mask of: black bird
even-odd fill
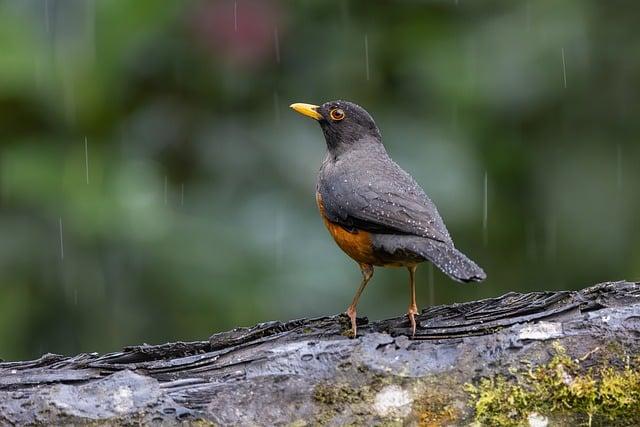
[[[360,296],[373,274],[375,266],[402,266],[408,268],[410,277],[410,301],[408,313],[413,336],[416,328],[415,316],[418,312],[415,297],[415,273],[418,263],[430,261],[451,278],[460,282],[479,282],[486,278],[484,271],[475,263],[455,248],[448,231],[435,206],[415,180],[392,160],[383,146],[381,134],[373,119],[365,109],[353,103],[339,100],[324,103],[320,106],[298,103],[289,106],[295,111],[318,121],[324,134],[328,151],[318,174],[316,193],[316,201],[324,223],[339,247],[360,265],[363,279],[346,313],[351,321],[353,337],[356,337],[356,307]]]

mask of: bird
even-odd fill
[[[346,312],[351,322],[351,337],[357,337],[356,317],[358,300],[374,274],[374,267],[406,267],[409,273],[410,301],[407,313],[413,337],[416,331],[415,316],[418,312],[415,289],[416,266],[428,260],[456,282],[481,282],[487,277],[483,269],[456,248],[444,223],[434,204],[414,178],[391,159],[382,142],[381,133],[370,113],[352,101],[336,100],[317,105],[302,103],[290,104],[291,109],[318,122],[324,135],[327,151],[318,173],[316,187],[316,203],[325,226],[339,247],[360,266],[362,280]]]

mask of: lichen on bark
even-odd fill
[[[527,371],[514,371],[508,376],[503,374],[481,379],[475,384],[467,384],[465,388],[470,393],[476,421],[484,425],[501,426],[515,426],[524,424],[532,414],[574,424],[593,425],[640,425],[640,356],[627,354],[625,351],[613,352],[596,347],[580,358],[571,358],[563,346],[556,341],[553,346],[555,353],[548,363],[530,367]]]

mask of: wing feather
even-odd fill
[[[325,162],[321,169],[317,189],[322,198],[326,214],[330,221],[338,223],[348,229],[359,229],[375,233],[404,234],[420,236],[447,243],[452,243],[450,236],[435,206],[415,180],[384,153],[375,157],[347,157],[336,162]]]

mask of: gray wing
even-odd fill
[[[452,244],[449,234],[435,206],[415,180],[385,154],[375,156],[351,157],[332,164],[325,164],[321,170],[317,189],[321,196],[326,215],[330,221],[337,223],[348,229],[359,229],[375,233],[402,234],[414,235]]]

